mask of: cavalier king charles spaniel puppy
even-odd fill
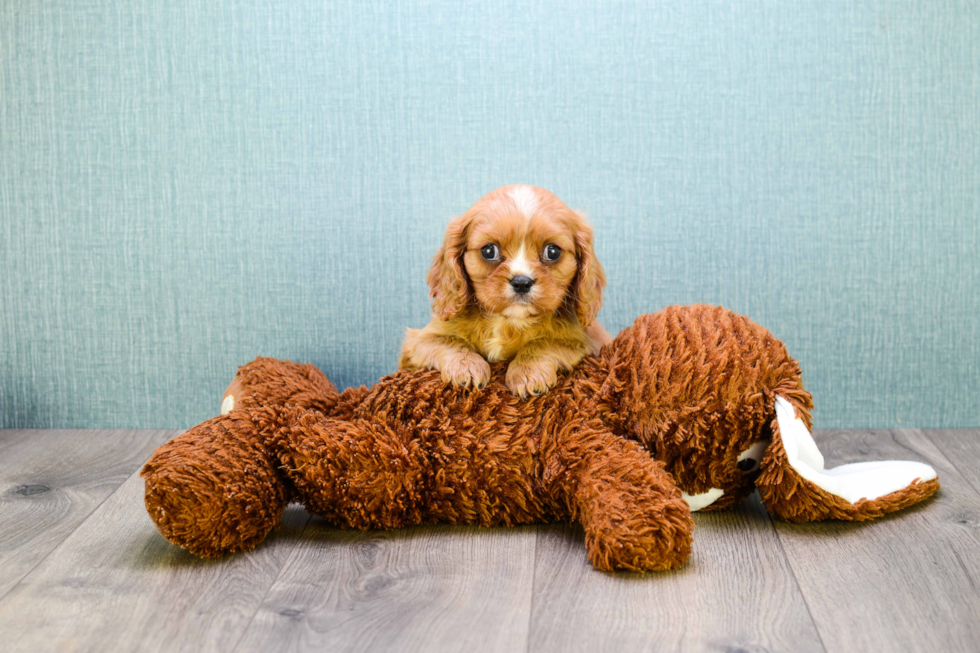
[[[442,247],[436,255],[427,277],[433,304],[433,320],[423,329],[407,329],[399,365],[401,369],[438,369],[445,381],[466,386],[481,387],[490,380],[490,361],[509,361],[505,381],[511,392],[522,397],[543,394],[557,382],[557,373],[571,371],[585,356],[594,354],[612,338],[595,320],[605,283],[605,274],[593,251],[593,231],[582,217],[545,189],[515,184],[494,190],[449,224]]]

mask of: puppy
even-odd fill
[[[423,330],[407,329],[399,364],[401,369],[439,369],[444,380],[466,386],[483,387],[490,379],[489,361],[509,361],[505,382],[512,392],[522,397],[543,394],[557,382],[557,373],[569,371],[587,355],[595,354],[612,338],[594,319],[600,307],[606,276],[593,251],[593,233],[582,217],[545,189],[518,184],[493,190],[448,226],[442,247],[434,258],[428,277],[434,318]]]

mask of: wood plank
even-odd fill
[[[869,523],[829,522],[806,524],[777,523],[777,532],[828,651],[975,651],[980,634],[980,496],[922,431],[909,429],[889,431],[821,431],[815,435],[829,466],[872,459],[903,459],[924,461],[938,469],[942,489],[936,496],[909,509]]]
[[[532,590],[535,537],[535,527],[485,529],[476,527],[433,526],[387,531],[357,532],[336,530],[315,517],[260,609],[237,650],[244,651],[316,651],[325,650],[364,651],[502,651],[525,650]]]
[[[980,429],[936,429],[938,430],[924,430],[925,435],[930,439],[971,486],[975,490],[980,494]]]
[[[752,650],[805,652],[824,650],[774,532],[770,518],[755,493],[735,511],[695,514],[694,550],[690,562],[679,570],[641,574],[596,572],[587,561],[580,527],[542,525],[537,550],[535,592],[531,619],[530,650],[541,651]]]
[[[147,459],[154,448],[179,432],[160,430],[0,430],[0,599],[55,548]]]
[[[309,516],[296,506],[287,510],[283,527],[255,551],[214,560],[199,559],[163,540],[146,513],[143,501],[144,482],[135,473],[0,602],[0,626],[6,651],[74,650],[93,651],[122,650],[158,651],[163,650],[231,651],[278,573]]]

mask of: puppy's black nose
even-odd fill
[[[516,276],[510,280],[510,284],[519,295],[527,294],[531,289],[534,283],[534,280],[526,276]]]

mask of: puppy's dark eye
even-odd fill
[[[557,261],[560,257],[562,253],[562,249],[558,246],[553,244],[549,244],[544,248],[543,255],[544,260],[549,262],[553,262]]]
[[[498,261],[500,258],[500,252],[498,246],[491,244],[483,247],[480,251],[482,257],[487,261]]]
[[[737,466],[743,473],[747,473],[754,470],[758,464],[757,461],[751,458],[746,458],[737,462]]]

